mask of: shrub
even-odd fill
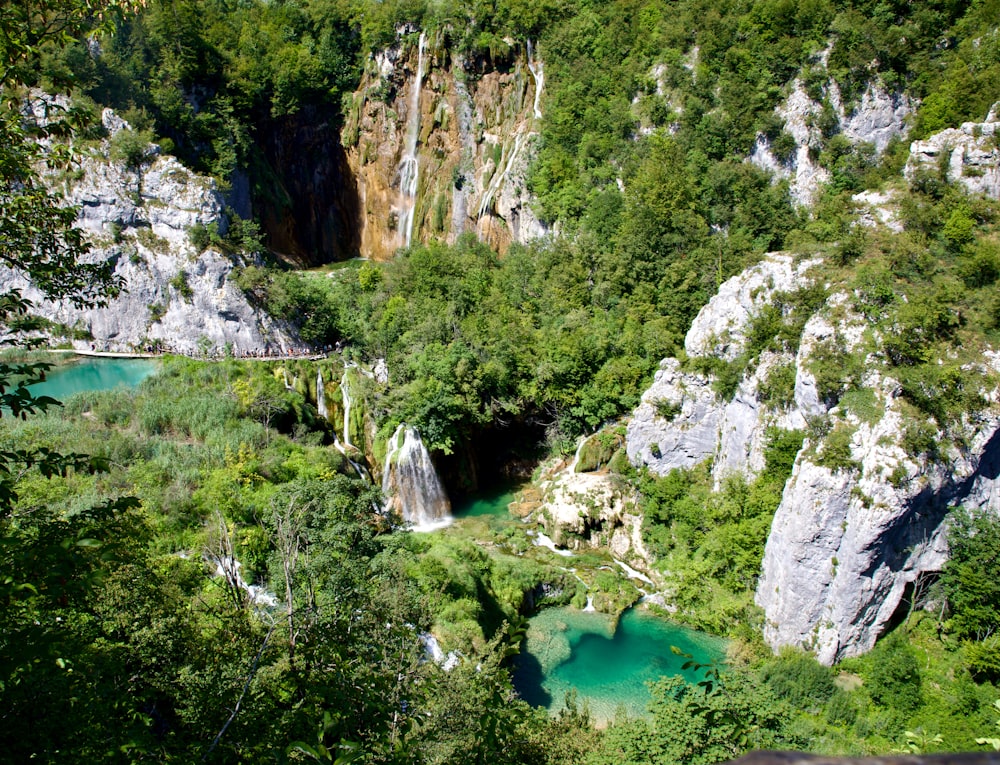
[[[670,423],[681,411],[682,407],[680,403],[676,403],[664,398],[659,398],[654,403],[657,417],[661,418]]]
[[[777,658],[765,665],[761,673],[762,678],[775,692],[778,697],[782,698],[798,709],[818,708],[832,697],[835,689],[831,669],[818,663],[812,655],[793,649],[785,649]]]
[[[758,392],[761,401],[774,408],[784,409],[790,406],[794,400],[795,383],[797,371],[795,361],[788,362],[774,366],[770,371],[766,379],[759,383]]]
[[[828,435],[820,447],[818,464],[826,467],[834,471],[859,469],[859,464],[851,457],[851,442],[855,429],[845,423],[838,423]]]
[[[137,130],[123,129],[118,132],[110,139],[109,156],[113,161],[122,163],[127,169],[138,170],[149,161],[151,154],[150,146],[153,140],[153,136],[150,130]]]
[[[177,291],[185,301],[190,302],[193,298],[193,289],[189,284],[186,272],[182,270],[177,273],[169,282],[170,286],[177,290]]]
[[[879,705],[905,713],[914,711],[920,704],[922,697],[921,687],[922,683],[918,662],[915,653],[901,633],[896,633],[881,641],[871,655],[872,665],[867,675],[865,685],[873,701]]]

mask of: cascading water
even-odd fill
[[[349,447],[353,447],[350,436],[351,399],[349,385],[348,368],[345,368],[344,374],[341,381],[341,389],[344,412],[343,429],[343,438],[345,446]]]
[[[476,144],[473,126],[473,103],[464,79],[456,77],[454,83],[457,100],[456,116],[461,152],[458,177],[453,185],[451,233],[456,237],[464,233],[467,216],[467,199],[469,192],[475,187],[474,158]],[[453,61],[453,70],[462,65],[460,61]]]
[[[419,167],[417,152],[417,145],[420,127],[420,94],[424,72],[424,54],[426,39],[425,34],[421,31],[418,43],[418,63],[416,76],[410,96],[404,152],[399,169],[400,182],[401,206],[398,222],[399,230],[403,235],[404,244],[408,248],[411,244],[418,183]]]
[[[500,161],[480,202],[477,219],[481,219],[491,210],[494,197],[497,195],[512,169],[524,144],[526,137],[525,132],[519,132],[515,135],[511,149],[506,154],[502,154]]]
[[[321,369],[317,373],[316,390],[317,408],[319,415],[327,420],[329,415],[325,399],[325,391],[323,378]]]
[[[544,84],[544,73],[542,61],[534,59],[534,50],[532,41],[528,38],[527,45],[528,68],[532,75],[535,81],[535,89],[533,105],[533,112],[535,119],[542,119],[542,113],[540,107],[540,100]]]
[[[450,502],[435,469],[428,451],[415,428],[401,424],[390,439],[383,472],[382,489],[388,500],[388,507],[399,511],[404,521],[418,531],[429,530],[450,524],[452,519]]]

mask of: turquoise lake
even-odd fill
[[[46,376],[46,380],[29,387],[32,394],[49,396],[61,400],[80,392],[108,390],[120,387],[135,387],[143,380],[157,371],[159,367],[159,361],[152,359],[83,358],[70,364],[51,368]]]
[[[586,701],[594,718],[601,724],[613,719],[618,708],[622,707],[632,716],[646,715],[650,696],[646,684],[665,676],[680,675],[690,682],[702,680],[704,674],[681,668],[690,659],[702,664],[720,663],[724,660],[725,644],[721,639],[685,628],[643,611],[631,609],[622,616],[616,629],[607,615],[564,607],[544,610],[530,620],[527,638],[514,673],[515,686],[522,697],[531,704],[554,712],[562,709],[567,691],[576,690],[579,705]],[[691,659],[674,653],[672,646],[689,655]]]
[[[453,515],[457,518],[485,517],[502,518],[511,518],[508,507],[515,499],[516,489],[509,487],[499,487],[456,504],[453,508]]]

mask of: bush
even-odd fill
[[[186,272],[181,270],[169,281],[169,285],[175,289],[185,301],[190,302],[193,298],[193,290],[188,281]]]
[[[150,145],[154,139],[150,130],[142,130],[138,131],[127,129],[118,131],[110,140],[109,155],[113,161],[122,163],[128,169],[137,170],[148,161],[151,154]]]
[[[915,653],[906,640],[903,634],[897,632],[880,642],[871,655],[872,664],[865,680],[865,686],[874,702],[884,707],[904,713],[912,712],[920,705],[922,698],[921,686],[922,682],[919,666]]]
[[[762,678],[778,696],[788,702],[797,709],[817,709],[830,699],[835,689],[832,670],[818,663],[813,655],[794,649],[784,649],[777,658],[765,665],[761,674]]]
[[[826,437],[820,446],[818,464],[826,467],[833,471],[848,470],[854,470],[859,468],[858,463],[852,458],[851,443],[855,429],[844,423],[838,423]]]

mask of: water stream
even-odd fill
[[[317,398],[317,410],[320,416],[327,420],[328,417],[328,411],[325,399],[325,388],[321,370],[317,370],[316,394]]]
[[[403,235],[404,244],[407,248],[411,245],[419,172],[419,163],[417,153],[417,145],[420,128],[420,94],[424,72],[424,55],[426,40],[425,32],[420,32],[418,44],[418,66],[413,88],[410,94],[404,150],[399,169],[402,204],[399,216],[399,229]]]
[[[542,112],[540,108],[540,100],[544,85],[544,72],[542,60],[536,60],[534,56],[534,49],[532,41],[528,38],[527,45],[528,68],[534,78],[535,84],[535,89],[533,105],[533,112],[535,119],[542,119]]]

